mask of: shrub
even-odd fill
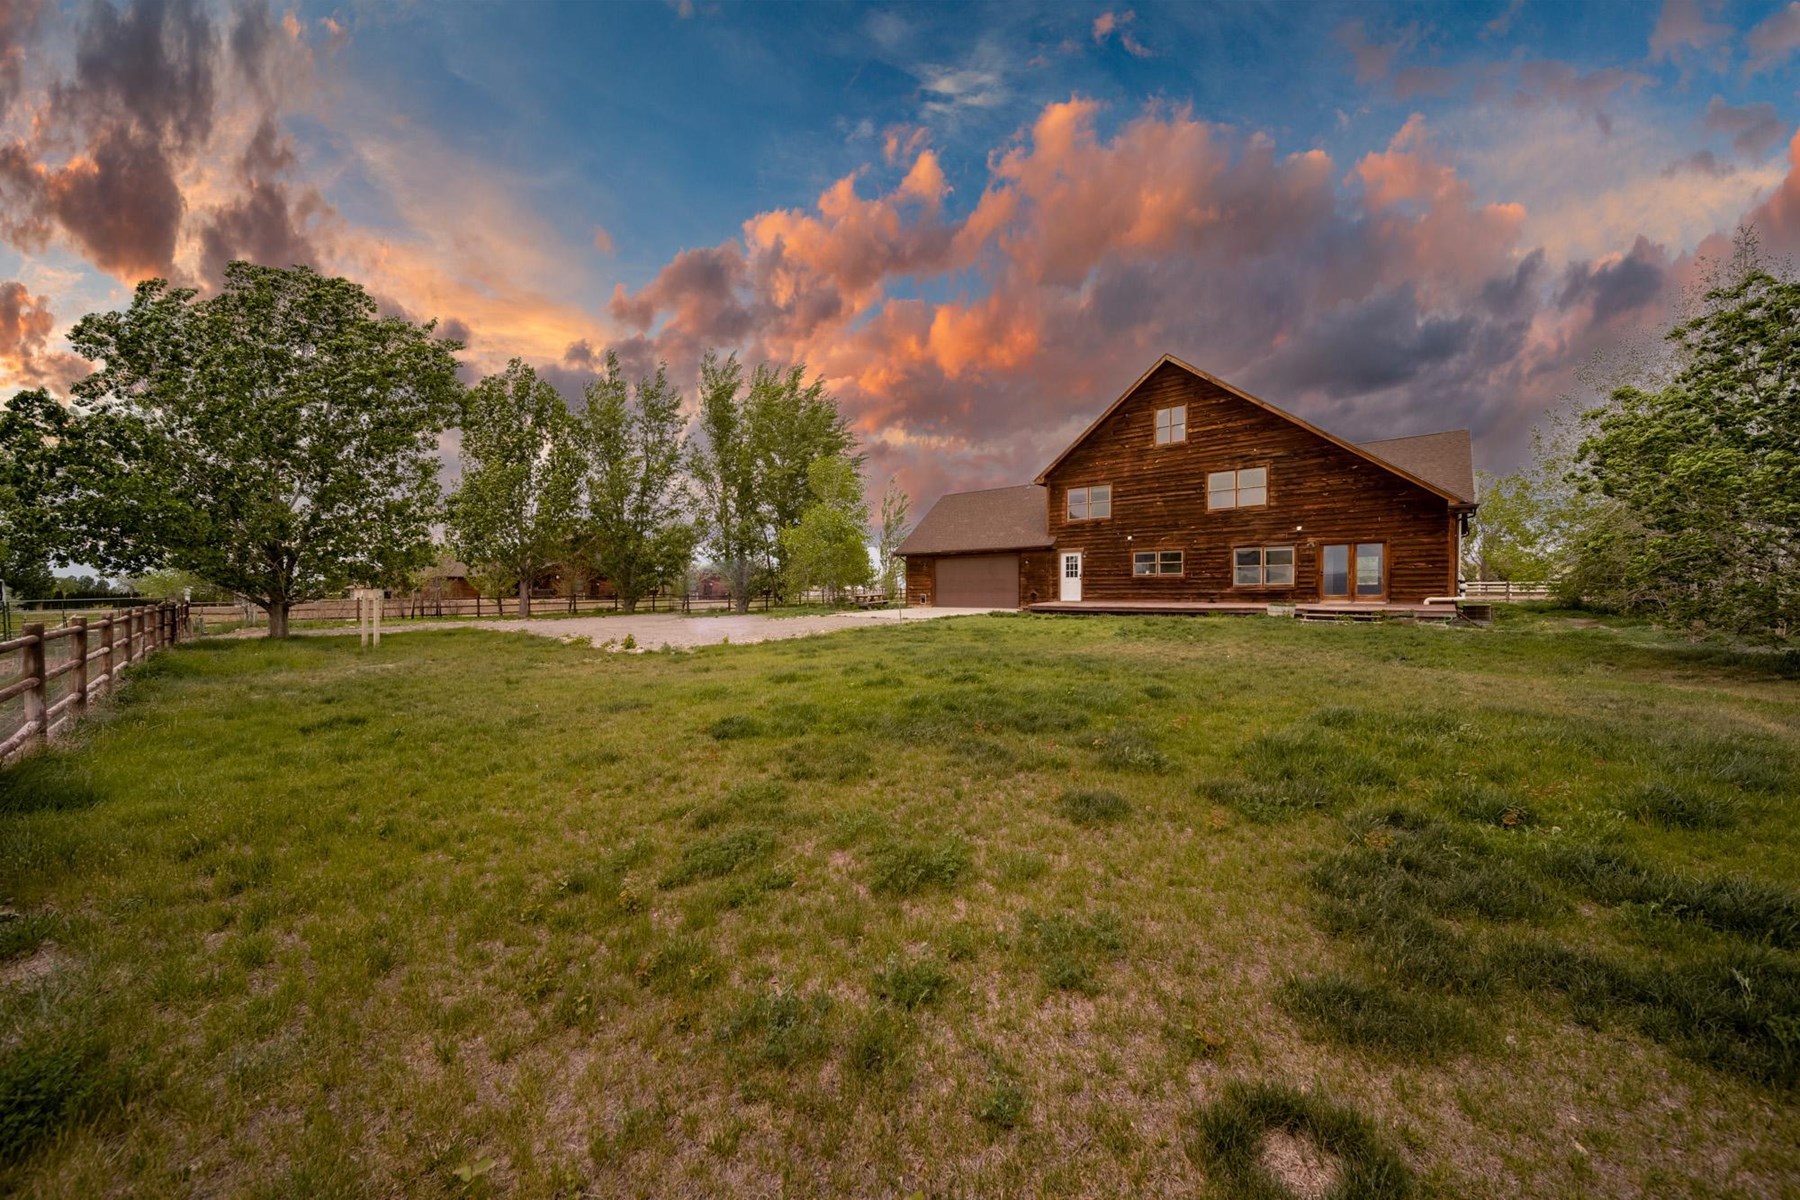
[[[935,888],[952,889],[964,875],[969,865],[969,850],[960,838],[951,837],[932,842],[914,841],[890,842],[876,848],[873,854],[872,890],[878,894],[907,897]]]
[[[1058,801],[1058,806],[1064,816],[1074,823],[1086,826],[1096,826],[1121,821],[1130,814],[1131,808],[1129,801],[1117,792],[1101,789],[1072,789],[1063,791]]]
[[[1277,993],[1284,1008],[1319,1032],[1343,1044],[1428,1061],[1477,1045],[1479,1028],[1463,1006],[1438,996],[1406,994],[1386,985],[1360,983],[1334,973],[1311,979],[1291,979]]]
[[[1334,1200],[1403,1200],[1415,1193],[1412,1173],[1366,1118],[1323,1097],[1284,1086],[1233,1082],[1195,1116],[1187,1150],[1217,1178],[1223,1194],[1244,1200],[1283,1200],[1296,1194],[1285,1182],[1272,1176],[1260,1160],[1269,1134],[1279,1132],[1304,1138],[1338,1160],[1341,1175],[1330,1193]]]

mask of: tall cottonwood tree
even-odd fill
[[[625,611],[633,612],[644,595],[683,576],[695,543],[691,523],[684,518],[685,489],[681,478],[683,418],[679,391],[667,380],[665,367],[629,388],[614,353],[607,353],[604,374],[587,386],[585,410],[576,421],[587,472],[584,539],[598,572],[611,583]]]
[[[456,341],[433,336],[433,326],[378,315],[375,301],[357,284],[300,267],[281,269],[234,261],[225,268],[222,291],[207,299],[155,279],[139,284],[127,309],[85,316],[68,335],[73,348],[100,368],[73,388],[79,409],[71,427],[63,497],[78,534],[72,558],[126,572],[172,567],[249,598],[268,613],[270,637],[286,636],[291,605],[391,577],[430,556],[430,525],[438,506],[436,439],[457,409]]]
[[[721,360],[709,352],[701,362],[697,427],[687,443],[686,464],[697,494],[701,540],[727,581],[735,611],[748,611],[751,577],[765,543],[758,488],[757,460],[743,387],[743,369],[734,356]]]
[[[504,578],[516,586],[520,615],[530,615],[532,582],[562,556],[576,524],[584,465],[574,419],[557,390],[520,359],[513,359],[504,371],[484,379],[467,392],[460,420],[462,476],[445,509],[450,539],[464,560],[490,578]]]
[[[788,554],[781,533],[798,526],[806,509],[816,501],[809,481],[813,464],[822,459],[846,458],[860,472],[863,460],[847,422],[819,377],[807,383],[804,363],[782,371],[766,364],[756,367],[749,385],[746,413],[756,481],[756,497],[763,525],[763,547],[772,577],[787,580]]]

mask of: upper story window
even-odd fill
[[[1186,406],[1185,404],[1155,409],[1155,444],[1164,445],[1185,442],[1187,437]]]
[[[1208,509],[1213,510],[1266,505],[1268,468],[1259,467],[1230,471],[1208,473]]]
[[[1073,521],[1106,519],[1110,517],[1111,490],[1109,485],[1092,485],[1094,486],[1068,489],[1067,508],[1068,519]]]

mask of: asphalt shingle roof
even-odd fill
[[[1045,489],[1037,484],[943,495],[898,549],[901,555],[945,554],[1039,548],[1052,545],[1047,526],[1047,502]]]
[[[1453,494],[1468,503],[1474,503],[1476,498],[1471,439],[1468,430],[1454,430],[1430,434],[1360,443],[1358,448],[1390,463],[1408,473]]]

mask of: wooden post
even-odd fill
[[[114,690],[116,683],[115,677],[116,659],[114,648],[114,636],[117,619],[117,611],[115,608],[113,615],[103,619],[101,630],[103,657],[108,692]]]
[[[43,640],[46,627],[43,623],[23,624],[21,632],[24,636],[35,639],[22,652],[24,675],[33,680],[33,686],[23,694],[25,727],[34,729],[32,740],[41,746],[48,741],[47,695],[45,679],[46,659]]]
[[[70,637],[75,664],[72,674],[72,685],[77,718],[89,708],[89,687],[88,654],[89,650],[88,621],[87,617],[75,617],[72,622],[75,631]]]

